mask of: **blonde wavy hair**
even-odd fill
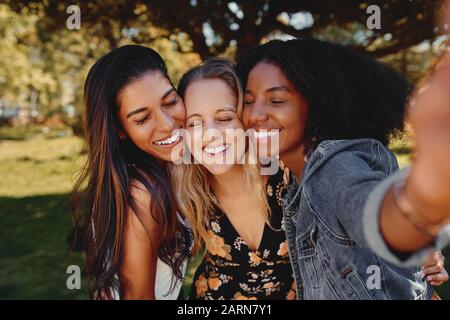
[[[220,204],[216,201],[208,181],[211,174],[202,165],[192,164],[192,160],[189,164],[169,164],[169,171],[178,205],[178,209],[185,215],[191,225],[194,242],[194,251],[196,251],[204,245],[207,250],[210,248],[210,223],[211,215]],[[234,64],[230,61],[226,59],[216,58],[211,58],[184,74],[178,87],[178,92],[183,99],[189,85],[198,80],[211,79],[218,79],[224,81],[234,94],[237,100],[237,117],[242,121],[243,105],[243,89],[242,84],[235,70]],[[252,195],[257,201],[261,207],[261,211],[266,221],[269,221],[270,215],[270,208],[268,204],[265,184],[260,173],[260,168],[256,161],[256,153],[252,151],[254,146],[249,146],[245,152],[244,167],[245,183],[247,187],[252,187],[255,191]]]

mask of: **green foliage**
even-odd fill
[[[69,30],[65,24],[69,14],[65,11],[72,1],[56,0],[39,1],[17,0],[0,3],[0,99],[14,105],[29,106],[35,104],[45,116],[63,112],[64,106],[73,105],[78,109],[78,116],[69,122],[78,133],[84,81],[89,69],[96,60],[108,51],[121,45],[133,43],[149,46],[159,51],[167,63],[172,80],[176,84],[184,72],[209,56],[223,56],[234,59],[249,48],[267,40],[285,35],[300,37],[316,37],[344,44],[377,57],[384,56],[384,60],[415,82],[421,77],[438,52],[418,53],[412,52],[409,48],[426,40],[433,42],[438,35],[434,16],[440,2],[421,0],[412,2],[397,0],[370,2],[381,7],[381,30],[368,31],[365,24],[367,17],[366,8],[370,4],[366,1],[343,1],[331,0],[317,2],[304,0],[272,1],[268,0],[248,1],[199,0],[155,1],[87,1],[78,3],[81,10],[81,30]],[[311,22],[301,25],[295,23],[296,19],[305,22],[308,16]]]

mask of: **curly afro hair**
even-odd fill
[[[278,66],[293,85],[307,100],[309,108],[305,132],[306,149],[315,148],[321,142],[325,140],[369,138],[375,139],[387,145],[392,134],[403,130],[405,113],[407,100],[412,87],[408,81],[393,70],[371,58],[340,45],[314,39],[297,39],[288,41],[274,40],[250,50],[238,61],[237,70],[245,87],[247,83],[248,74],[254,66],[263,61]]]

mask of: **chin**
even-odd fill
[[[171,157],[171,153],[170,152],[166,153],[157,152],[154,150],[147,150],[146,153],[150,155],[156,159],[161,161],[168,162],[172,161]]]
[[[271,158],[279,155],[279,150],[270,150],[272,149],[268,147],[267,144],[262,144],[258,146],[258,151],[257,153],[259,158]]]
[[[233,168],[235,166],[232,164],[212,164],[210,165],[204,165],[204,166],[212,175],[217,176],[223,175]]]

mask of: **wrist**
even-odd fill
[[[409,176],[404,184],[402,191],[416,211],[424,214],[426,219],[431,223],[439,224],[450,217],[450,186],[447,186],[443,180],[439,177],[437,173],[430,170],[428,172],[414,165]]]

